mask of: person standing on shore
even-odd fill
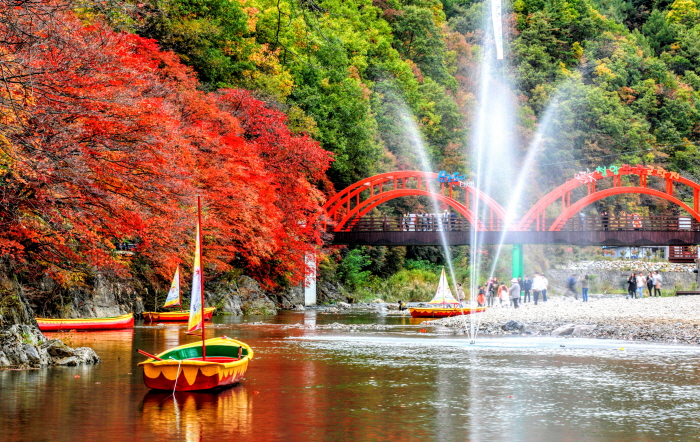
[[[582,298],[583,302],[588,302],[589,279],[589,275],[585,274],[581,280],[582,296]]]
[[[496,282],[492,276],[489,280],[488,284],[486,286],[486,300],[487,302],[489,307],[493,307],[493,296],[496,291]]]
[[[643,273],[644,272],[639,272],[636,277],[636,291],[639,299],[643,299],[643,292],[644,288],[646,285],[646,278]]]
[[[456,290],[457,298],[461,306],[465,298],[464,295],[464,293],[462,287],[463,286],[459,283],[457,283]]]
[[[636,274],[634,273],[633,272],[627,280],[628,286],[628,294],[626,298],[627,299],[635,299],[636,297]]]
[[[505,284],[506,283],[501,283],[498,290],[498,297],[500,300],[500,305],[501,307],[505,307],[509,305],[508,296],[508,289]]]
[[[578,300],[578,293],[576,289],[576,277],[577,276],[573,275],[567,279],[567,288],[569,292],[573,293],[575,300]]]
[[[541,290],[543,302],[547,302],[548,281],[544,272],[541,276],[542,280],[542,292]]]
[[[484,307],[486,299],[485,294],[485,287],[480,285],[477,298],[478,307]]]
[[[511,286],[508,290],[511,300],[513,304],[513,307],[517,309],[519,305],[520,295],[521,289],[517,278],[513,278],[511,281]]]
[[[530,292],[532,289],[532,281],[529,277],[525,276],[523,282],[523,288],[522,286],[524,296],[523,297],[523,302],[531,302],[531,299]]]
[[[646,277],[646,286],[648,291],[649,297],[653,297],[653,291],[654,283],[653,274],[649,271]]]
[[[654,271],[654,294],[659,297],[661,296],[661,292],[662,278],[661,273],[660,275],[658,271]]]
[[[542,292],[544,285],[543,278],[535,271],[533,278],[532,285],[532,289],[534,301],[535,305],[537,305],[539,300],[540,294]]]

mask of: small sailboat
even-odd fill
[[[460,302],[454,298],[448,284],[444,268],[443,268],[436,293],[432,300],[428,303],[430,307],[415,307],[409,308],[411,316],[415,318],[438,318],[449,317],[464,314],[464,315],[474,313],[484,312],[487,308],[483,307],[471,308],[461,306]]]
[[[149,322],[170,321],[189,321],[190,312],[181,310],[179,311],[151,312],[143,312],[142,314],[145,320]],[[179,265],[178,265],[172,281],[170,289],[163,307],[167,308],[171,307],[182,306],[182,299],[180,287],[180,280]],[[203,309],[204,320],[211,320],[216,307],[208,307]]]
[[[203,311],[204,297],[202,268],[201,225],[201,202],[198,196],[198,216],[191,300],[187,333],[201,336],[201,341],[183,345],[167,350],[157,355],[153,355],[141,350],[139,352],[149,357],[138,365],[143,367],[144,381],[147,387],[158,390],[181,391],[209,390],[231,386],[242,379],[253,356],[253,351],[247,344],[225,336],[218,338],[205,339],[205,324]]]

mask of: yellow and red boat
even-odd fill
[[[429,307],[412,307],[408,309],[413,318],[440,318],[484,312],[487,307],[475,307],[477,308],[463,307],[461,304],[452,294],[448,284],[444,268],[443,268],[436,293],[432,300],[428,302]]]
[[[415,318],[440,318],[456,316],[464,314],[465,315],[484,312],[486,311],[486,307],[480,307],[472,308],[466,307],[462,308],[458,307],[442,308],[437,308],[428,307],[424,308],[409,308],[411,316]]]
[[[190,311],[178,311],[150,312],[143,312],[142,314],[145,320],[150,322],[163,321],[189,321],[190,315]],[[182,306],[182,299],[180,287],[179,266],[178,266],[174,275],[169,292],[164,303],[164,307]],[[209,307],[203,309],[204,320],[211,320],[216,307]]]
[[[134,318],[132,313],[124,315],[113,317],[89,318],[62,319],[42,318],[35,318],[41,331],[81,330],[108,330],[134,328]]]
[[[187,334],[196,334],[202,337],[200,341],[179,346],[154,356],[140,349],[139,352],[149,357],[146,361],[139,363],[143,368],[144,381],[147,387],[158,390],[181,391],[210,390],[230,386],[242,379],[253,356],[253,351],[249,346],[239,341],[225,337],[205,339],[205,323],[203,311],[204,299],[204,284],[202,260],[201,223],[201,198],[197,197],[197,210],[198,218],[196,232],[196,242],[190,308],[188,319]]]
[[[150,322],[165,321],[189,321],[190,311],[169,311],[167,312],[143,312],[142,314],[145,320]],[[203,309],[204,320],[211,321],[213,314],[217,307],[208,307]]]
[[[247,344],[225,337],[213,338],[205,340],[206,355],[203,360],[202,353],[202,342],[196,342],[173,348],[157,355],[149,355],[142,351],[140,352],[151,357],[138,365],[143,367],[144,382],[147,387],[158,390],[181,391],[208,390],[230,386],[240,381],[246,373],[249,361],[253,358],[253,351]]]

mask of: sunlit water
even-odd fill
[[[698,370],[700,347],[649,345],[600,340],[508,337],[504,338],[480,338],[475,345],[468,344],[468,337],[444,328],[427,327],[409,318],[361,314],[350,316],[324,315],[311,311],[261,318],[231,318],[210,328],[210,335],[238,337],[252,346],[256,355],[242,384],[218,393],[152,393],[143,385],[137,347],[154,353],[194,339],[184,334],[184,325],[160,327],[140,326],[131,331],[73,334],[75,345],[91,345],[103,359],[99,365],[22,371],[0,371],[0,439],[15,441],[98,440],[102,441],[143,440],[370,441],[397,440],[406,441],[687,441],[700,439]],[[389,330],[352,332],[297,327],[293,324],[320,325],[337,322],[389,324]]]

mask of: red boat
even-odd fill
[[[437,308],[427,307],[425,308],[409,308],[411,316],[415,318],[440,318],[456,316],[464,314],[465,315],[476,313],[480,313],[486,311],[486,307],[468,308],[461,308],[457,307],[447,308]]]
[[[107,330],[133,328],[134,324],[133,314],[131,313],[125,315],[113,317],[93,318],[62,319],[40,318],[35,318],[41,331],[81,330]]]
[[[168,321],[188,321],[190,316],[190,311],[173,311],[171,312],[142,312],[144,320],[151,322]],[[204,320],[211,321],[215,307],[208,307],[203,309]]]

